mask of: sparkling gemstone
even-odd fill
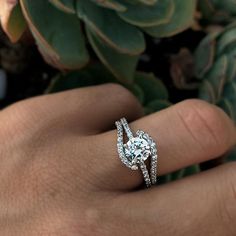
[[[148,141],[141,136],[139,136],[131,139],[125,144],[124,148],[125,154],[130,163],[132,163],[132,165],[136,165],[140,160],[145,161],[151,154],[151,149],[149,144]]]

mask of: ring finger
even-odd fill
[[[135,131],[139,129],[143,130],[149,134],[157,142],[159,155],[158,168],[159,176],[188,166],[215,158],[223,154],[236,143],[236,130],[234,124],[225,114],[225,113],[216,107],[204,102],[196,100],[190,100],[178,104],[170,108],[146,117],[140,119],[130,124],[131,129]],[[95,158],[93,161],[98,184],[107,189],[125,190],[135,188],[143,182],[143,178],[140,171],[132,171],[123,165],[119,159],[116,148],[116,131],[111,131],[97,136],[95,138],[92,152],[96,153],[96,156],[102,156],[103,160]]]

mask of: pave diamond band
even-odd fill
[[[157,148],[155,143],[153,139],[146,133],[144,131],[138,130],[134,136],[125,118],[119,120],[121,121],[116,121],[117,133],[117,146],[119,157],[123,164],[124,164],[129,168],[133,170],[138,170],[140,167],[147,187],[156,184],[157,180],[157,158],[158,160],[157,152]],[[147,169],[145,162],[148,158],[151,158],[151,164],[150,175]],[[128,142],[124,144],[124,130],[128,138]]]

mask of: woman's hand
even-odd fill
[[[229,118],[219,109],[202,101],[191,100],[180,103],[170,108],[140,119],[143,114],[141,107],[134,97],[125,89],[118,85],[109,84],[43,96],[20,102],[5,109],[0,114],[0,236],[83,236],[160,235],[192,236],[207,235],[232,236],[236,234],[236,165],[232,163],[172,183],[143,190],[136,190],[144,182],[140,171],[131,171],[120,162],[116,148],[116,130],[112,130],[115,121],[125,116],[129,121],[137,120],[130,124],[133,130],[141,129],[149,133],[158,144],[159,150],[158,173],[162,175],[196,163],[204,162],[222,155],[236,144],[236,128]]]

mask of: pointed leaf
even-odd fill
[[[235,56],[228,55],[228,59],[227,74],[227,80],[228,82],[233,81],[234,78],[236,78],[236,60]]]
[[[225,30],[223,34],[218,37],[217,42],[217,56],[222,55],[224,52],[224,50],[227,50],[227,47],[233,44],[235,47],[236,45],[236,27],[234,28],[226,31]]]
[[[98,5],[106,8],[112,9],[116,11],[120,11],[122,12],[127,10],[126,6],[124,4],[120,3],[115,0],[102,0],[104,1],[98,0],[91,0],[94,2]]]
[[[212,84],[207,80],[203,80],[203,81],[199,89],[199,93],[198,97],[203,100],[208,101],[210,103],[211,103],[215,104],[217,101],[216,95]]]
[[[172,105],[169,101],[165,100],[154,100],[150,102],[145,106],[149,108],[154,112],[157,112],[161,110],[165,109],[171,106]]]
[[[80,27],[80,23],[75,15],[65,13],[59,10],[47,1],[41,1],[21,0],[21,4],[23,11],[24,15],[42,53],[45,59],[52,65],[61,69],[75,69],[80,68],[88,62],[89,58],[85,45],[84,39]],[[42,18],[42,12],[44,13]]]
[[[49,0],[49,2],[50,2],[59,9],[67,13],[71,13],[72,14],[76,13],[75,8],[75,0]]]
[[[232,118],[236,123],[236,111],[234,105],[235,104],[233,104],[226,98],[222,98],[224,99],[221,99],[217,105],[221,108],[227,113],[230,118]]]
[[[98,36],[91,32],[91,31],[87,26],[86,30],[90,43],[92,46],[97,55],[104,64],[112,73],[116,78],[126,84],[131,84],[134,78],[134,74],[137,64],[138,60],[138,56],[132,56],[125,54],[119,53],[113,49],[108,46],[98,38]]]
[[[203,39],[200,43],[194,54],[195,64],[194,73],[197,78],[203,78],[203,77],[209,70],[213,64],[215,55],[216,39],[216,38],[218,35],[218,33],[213,33],[215,34],[210,34]]]
[[[139,29],[125,22],[116,14],[114,14],[114,11],[100,7],[90,1],[86,0],[79,0],[77,3],[77,15],[81,18],[94,34],[98,35],[103,41],[118,52],[133,55],[138,55],[145,50],[145,42],[143,34]]]
[[[138,84],[143,91],[145,95],[145,98],[144,101],[146,105],[154,100],[168,100],[168,92],[165,86],[161,81],[160,79],[156,78],[153,74],[149,74],[140,72],[137,72],[135,76],[135,83]]]
[[[53,79],[51,83],[45,92],[46,93],[51,93],[63,91],[78,88],[92,86],[111,82],[113,83],[117,83],[117,81],[113,76],[103,65],[99,63],[100,64],[92,64],[78,71],[75,71],[67,73],[61,73]]]
[[[211,83],[212,86],[215,94],[216,101],[218,101],[221,97],[223,91],[224,85],[226,81],[227,74],[228,58],[228,57],[224,55],[224,56],[221,57],[216,61],[211,69],[206,76],[205,79],[206,80]]]
[[[224,96],[232,100],[233,102],[234,98],[236,102],[236,81],[235,81],[225,84],[224,89],[223,96]]]
[[[169,37],[174,35],[190,27],[193,23],[195,10],[196,10],[196,0],[173,0],[175,4],[175,10],[170,22],[161,25],[156,27],[143,27],[143,30],[148,34],[152,36],[160,38],[161,37]]]
[[[22,14],[20,6],[18,2],[18,0],[0,0],[0,22],[4,31],[13,43],[18,41],[20,39],[26,28],[26,23]]]
[[[172,16],[174,12],[174,8],[175,6],[173,2],[173,0],[161,0],[163,1],[158,1],[155,5],[149,6],[140,4],[136,4],[136,5],[130,3],[130,4],[126,3],[127,8],[128,9],[124,12],[119,13],[119,15],[122,19],[131,24],[142,27],[155,26],[160,25],[166,23],[168,23]]]
[[[127,87],[137,98],[141,104],[144,104],[144,98],[145,96],[143,91],[139,85],[137,84],[133,84],[133,85],[129,87],[129,86]]]

